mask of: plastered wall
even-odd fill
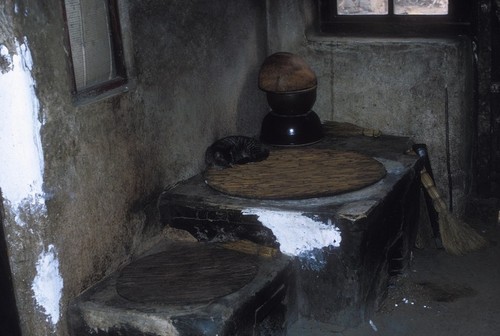
[[[257,89],[257,71],[265,55],[265,3],[257,1],[146,1],[142,0],[120,1],[127,14],[124,21],[128,66],[132,79],[128,93],[78,107],[72,103],[70,72],[61,0],[8,0],[0,3],[0,118],[2,122],[0,180],[5,211],[4,228],[23,335],[68,335],[64,314],[69,300],[163,236],[156,216],[156,200],[162,188],[198,173],[204,168],[204,150],[217,138],[232,134],[256,135],[266,110],[264,96]]]

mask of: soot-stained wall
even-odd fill
[[[72,104],[71,83],[62,0],[8,0],[0,2],[0,117],[2,121],[0,183],[4,198],[5,218],[3,223],[23,335],[67,335],[65,313],[68,301],[162,236],[155,209],[157,197],[162,188],[198,173],[204,168],[203,159],[205,148],[217,138],[232,134],[257,135],[266,107],[265,98],[257,88],[257,72],[266,54],[266,34],[265,5],[264,1],[182,1],[140,0],[121,1],[125,43],[131,81],[128,93],[78,107]]]

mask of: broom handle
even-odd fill
[[[413,151],[419,156],[425,169],[426,169],[432,180],[434,180],[434,177],[427,148],[427,144],[418,143],[420,144],[414,144],[412,147]]]
[[[452,193],[453,188],[452,181],[451,165],[450,142],[450,125],[449,118],[448,95],[448,89],[449,88],[445,87],[445,131],[446,147],[445,145],[446,151],[446,162],[448,182],[449,211],[452,212],[453,208],[453,191]]]
[[[274,248],[257,244],[247,240],[238,240],[240,241],[228,242],[222,245],[224,248],[241,252],[248,254],[257,255],[265,257],[275,257],[278,253],[278,249]]]
[[[440,195],[435,185],[433,180],[424,167],[421,171],[421,181],[428,193],[432,199],[437,212],[442,212],[447,210],[447,208],[446,204]]]
[[[420,170],[425,169],[426,173],[427,184],[429,187],[425,189],[423,193],[431,226],[434,236],[437,248],[443,248],[442,244],[439,223],[439,214],[434,201],[429,193],[428,189],[434,184],[434,177],[433,175],[429,157],[427,147],[425,144],[419,143],[421,144],[414,144],[412,148],[416,154],[420,157],[418,168]],[[437,192],[435,189],[435,197]],[[422,185],[424,183],[421,181]]]

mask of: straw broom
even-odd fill
[[[435,210],[438,212],[439,229],[441,234],[441,239],[445,250],[449,253],[457,255],[463,255],[469,252],[480,249],[488,245],[487,240],[476,232],[475,230],[466,223],[454,216],[449,212],[445,203],[438,192],[433,179],[424,167],[421,171],[421,181],[423,185],[432,199]]]

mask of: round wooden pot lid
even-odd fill
[[[257,258],[251,255],[231,250],[225,249],[213,244],[199,243],[176,243],[162,252],[141,258],[124,267],[118,278],[116,287],[119,295],[130,301],[144,303],[178,304],[180,305],[205,302],[230,294],[240,289],[252,280],[258,272]]]
[[[368,156],[359,153],[329,149],[305,148],[300,148],[273,150],[265,161],[238,165],[225,169],[210,168],[205,173],[205,181],[212,188],[223,193],[234,196],[257,199],[303,199],[308,198],[330,196],[361,189],[378,181],[386,175],[386,171],[382,163]]]

